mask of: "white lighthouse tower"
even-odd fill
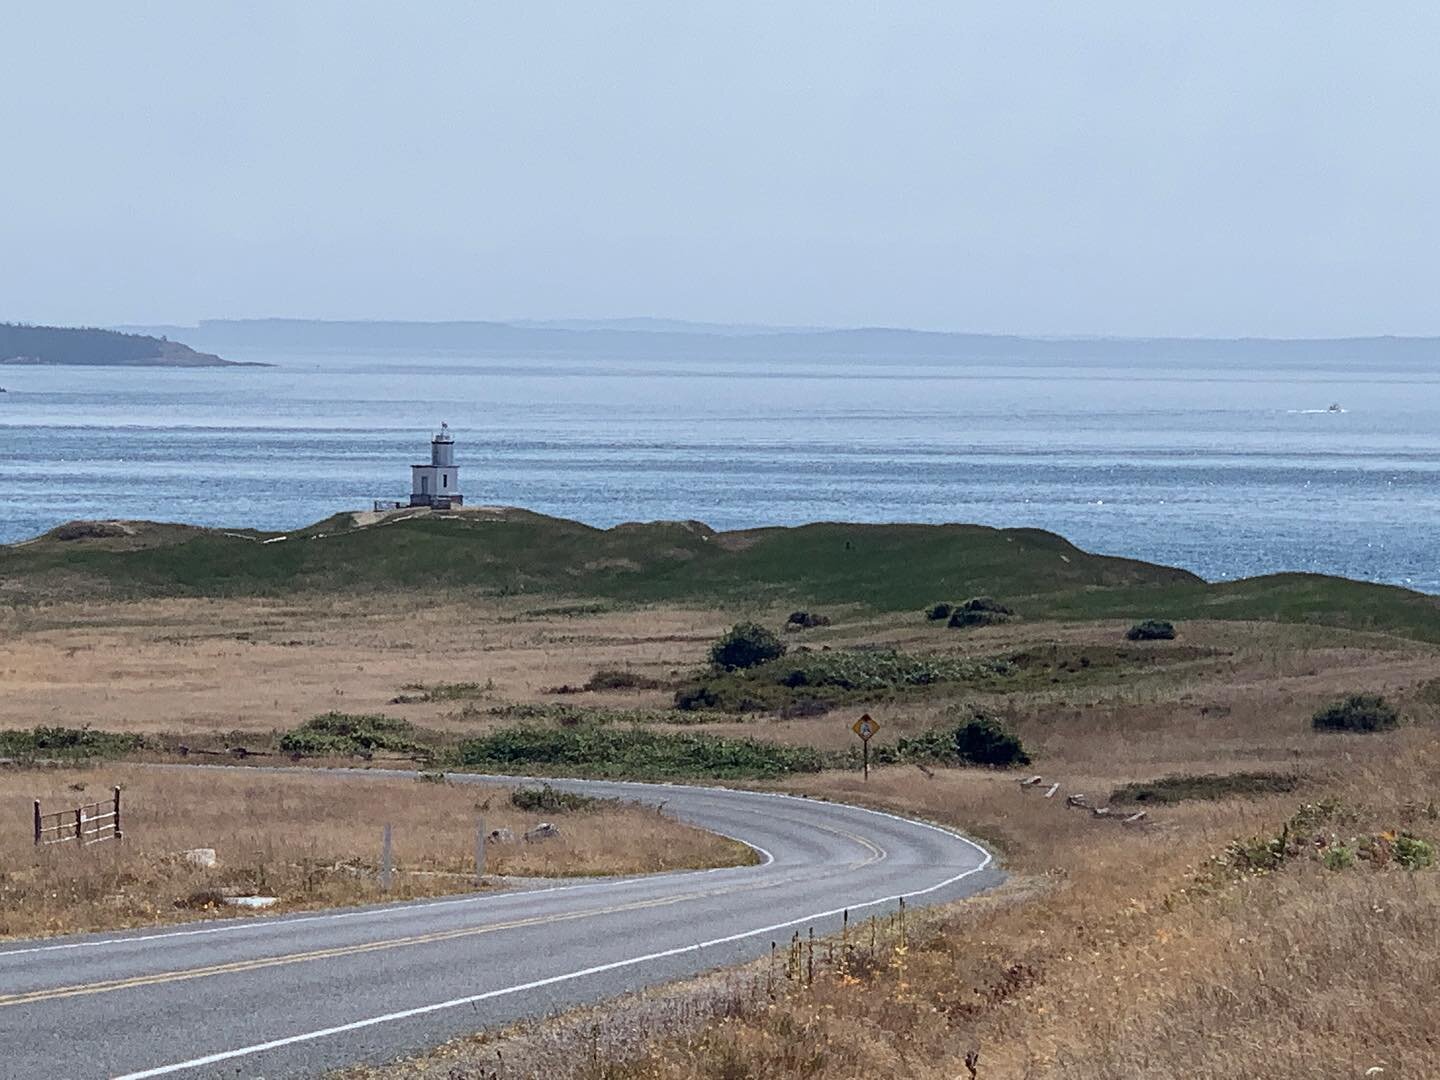
[[[428,506],[441,509],[462,505],[463,501],[458,479],[459,469],[454,460],[454,440],[448,429],[448,425],[442,422],[440,432],[431,439],[431,463],[412,465],[412,493],[410,499],[410,506]]]

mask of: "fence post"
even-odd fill
[[[475,849],[476,879],[477,886],[482,884],[486,868],[486,853],[485,849],[486,835],[483,815],[477,818]]]
[[[392,827],[391,823],[385,823],[383,831],[381,864],[380,875],[380,883],[383,891],[389,892],[391,886],[393,867],[392,834]]]
[[[113,811],[114,815],[113,820],[113,828],[114,838],[118,841],[122,839],[121,818],[121,790],[119,786],[115,786],[113,790],[114,804]]]
[[[77,844],[83,846],[84,806],[77,808],[75,812],[75,828]]]
[[[40,800],[36,799],[34,802],[34,844],[39,847],[42,843],[42,813]]]

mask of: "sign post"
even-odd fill
[[[868,782],[869,762],[869,741],[879,729],[880,725],[868,713],[863,715],[852,725],[852,729],[862,741],[863,753],[863,778]]]

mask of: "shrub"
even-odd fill
[[[749,670],[724,674],[711,673],[693,685],[682,686],[674,696],[677,709],[716,709],[733,712],[752,712],[778,709],[801,700],[813,700],[834,707],[847,702],[870,701],[895,692],[917,692],[928,686],[945,683],[963,683],[988,687],[1011,676],[1012,668],[1006,661],[905,654],[891,649],[839,649],[803,652],[797,649],[783,660]]]
[[[930,729],[910,738],[900,738],[895,748],[898,759],[906,761],[929,761],[951,763],[956,759],[955,728],[938,727]]]
[[[1380,695],[1359,694],[1350,696],[1316,712],[1312,718],[1312,729],[1319,731],[1375,732],[1396,727],[1401,722],[1397,710]]]
[[[968,611],[962,608],[957,608],[952,613],[947,623],[948,627],[954,629],[970,628],[996,624],[1006,621],[1006,616],[980,611]]]
[[[710,660],[715,666],[730,670],[751,668],[783,656],[787,646],[771,631],[753,622],[737,624],[713,645],[710,651]]]
[[[947,626],[951,628],[963,628],[995,624],[1006,621],[1015,614],[1013,610],[990,597],[983,596],[970,599],[952,609]]]
[[[1396,863],[1408,870],[1415,870],[1430,866],[1434,860],[1434,848],[1429,842],[1408,834],[1401,834],[1393,841],[1393,853]]]
[[[484,685],[476,682],[441,683],[428,686],[423,684],[409,683],[401,687],[402,692],[390,700],[389,704],[406,704],[456,700],[466,700],[483,696],[495,690],[493,679],[488,679]]]
[[[52,530],[50,534],[53,538],[62,541],[71,541],[85,539],[102,539],[124,537],[130,534],[125,528],[117,524],[94,521],[76,521],[61,525]]]
[[[560,727],[595,726],[611,724],[696,724],[734,721],[734,717],[721,713],[696,710],[680,716],[674,709],[654,708],[617,708],[598,706],[580,706],[557,703],[513,703],[490,707],[484,714],[510,721],[547,723],[552,722]]]
[[[1322,856],[1323,865],[1328,869],[1337,871],[1347,869],[1354,865],[1355,853],[1353,848],[1343,845],[1337,845],[1326,850]]]
[[[939,621],[948,619],[953,611],[953,605],[948,602],[939,602],[932,605],[926,612],[926,618],[931,621]]]
[[[655,689],[664,685],[661,681],[630,670],[616,669],[599,669],[584,684],[583,690],[596,691],[634,689]]]
[[[786,629],[806,629],[831,625],[831,619],[826,615],[802,611],[791,612],[786,623]]]
[[[0,731],[0,755],[21,758],[46,757],[61,758],[115,757],[146,747],[150,743],[143,735],[106,732],[87,727],[73,728],[58,726],[42,726],[29,730]]]
[[[1233,869],[1246,874],[1272,871],[1282,866],[1288,856],[1287,840],[1284,835],[1277,837],[1260,836],[1234,840],[1228,844],[1220,861]]]
[[[1176,632],[1172,623],[1163,620],[1147,619],[1132,626],[1126,633],[1127,640],[1135,641],[1150,640],[1173,640],[1176,636]]]
[[[833,650],[805,655],[803,659],[787,661],[775,682],[788,687],[833,687],[846,690],[886,690],[956,681],[981,680],[988,676],[1005,674],[1009,669],[1003,662],[903,653],[889,649]]]
[[[812,748],[781,745],[758,740],[604,727],[581,727],[562,729],[524,727],[505,729],[460,744],[457,757],[462,765],[487,769],[539,773],[560,769],[570,774],[650,779],[677,777],[774,778],[797,772],[816,772],[823,766],[822,754]]]
[[[559,791],[546,784],[539,787],[520,787],[513,790],[510,795],[510,803],[518,809],[531,812],[560,813],[590,809],[603,801],[594,797],[566,791]]]
[[[950,762],[1005,767],[1028,764],[1031,760],[1017,737],[1010,733],[999,719],[983,714],[976,714],[954,728],[934,728],[913,738],[899,740],[895,751],[900,760]]]
[[[1008,731],[998,719],[978,714],[956,729],[954,737],[957,756],[964,762],[999,767],[1009,767],[1029,764],[1031,759],[1024,749],[1018,737]]]
[[[722,698],[710,687],[704,684],[699,684],[694,686],[677,690],[674,699],[675,709],[683,711],[699,711],[717,709],[722,705]]]
[[[307,757],[322,756],[353,756],[378,750],[398,752],[412,752],[422,748],[416,738],[417,730],[407,721],[375,714],[350,714],[332,712],[316,716],[281,736],[278,748],[283,752]]]

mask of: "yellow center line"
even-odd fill
[[[739,886],[728,889],[684,894],[597,909],[547,916],[539,916],[507,922],[372,942],[158,973],[149,975],[33,991],[0,996],[0,1007],[16,1006],[234,973],[239,973],[317,960],[352,956],[372,952],[435,943],[514,929],[670,905],[690,900],[737,891]],[[747,888],[769,887],[756,884]]]
[[[346,957],[399,948],[424,945],[511,930],[671,905],[687,901],[774,887],[795,879],[793,874],[772,881],[741,883],[717,889],[692,892],[594,909],[553,915],[537,916],[505,922],[384,940],[156,973],[147,975],[37,990],[0,996],[0,1008],[40,1003],[55,1000],[179,982],[225,974],[240,973],[318,960]],[[872,864],[885,857],[885,852],[866,838],[821,824],[815,828],[852,840],[872,853],[870,857],[852,865],[857,868]]]

